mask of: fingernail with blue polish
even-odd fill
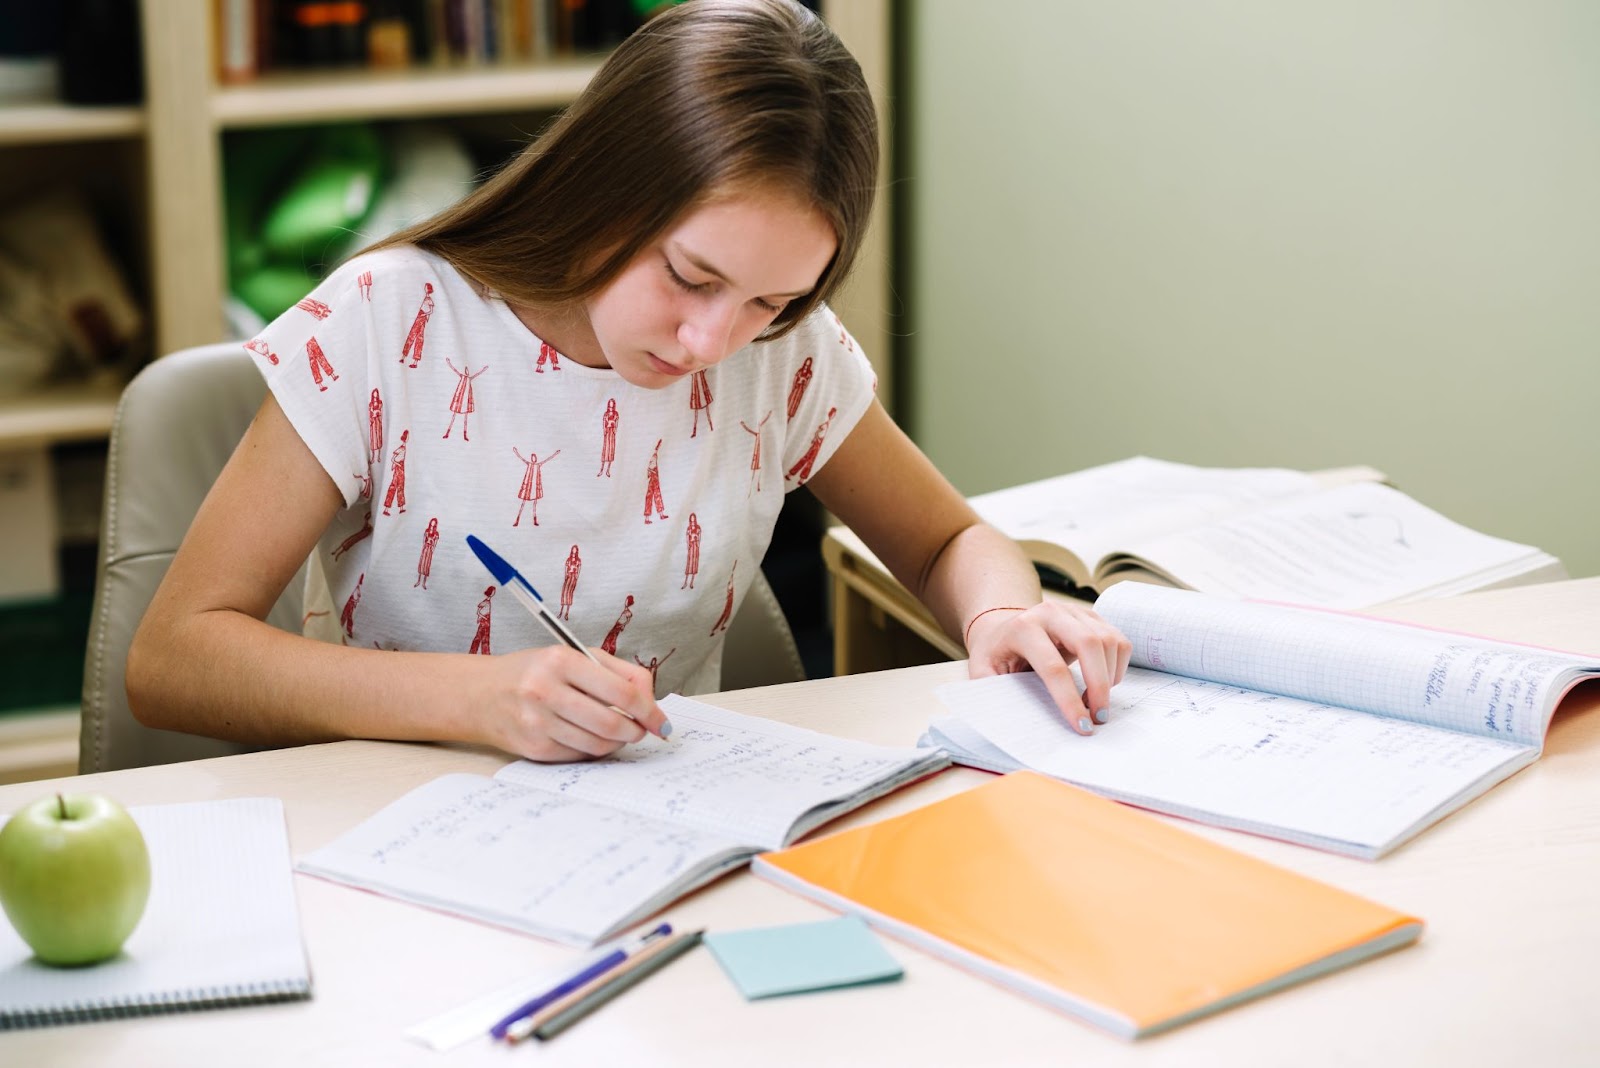
[[[1098,709],[1093,714],[1093,719],[1096,724],[1106,724],[1108,717],[1108,709]]]
[[[673,728],[670,721],[663,720],[659,730],[659,735],[664,739],[668,737],[672,734]]]
[[[1092,724],[1089,717],[1084,717],[1080,719],[1078,724],[1080,732],[1086,734],[1092,732]]]

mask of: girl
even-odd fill
[[[717,689],[724,622],[745,590],[675,586],[688,517],[695,516],[697,564],[720,576],[764,554],[786,490],[804,482],[968,648],[972,675],[1035,669],[1074,728],[1087,734],[1128,663],[1128,642],[1086,607],[1042,602],[1034,571],[1011,541],[983,524],[875,402],[872,370],[825,304],[850,269],[868,219],[877,178],[876,117],[858,66],[826,25],[792,0],[692,0],[653,19],[615,50],[580,98],[513,162],[456,206],[386,240],[334,272],[312,295],[324,316],[291,308],[250,345],[271,392],[200,511],[133,643],[126,674],[131,706],[144,724],[268,745],[363,737],[483,742],[537,761],[603,756],[649,732],[670,733],[654,694]],[[634,597],[631,647],[683,651],[649,669],[595,649],[598,664],[556,643],[527,612],[502,612],[493,624],[499,656],[487,656],[489,608],[483,569],[463,541],[497,511],[530,425],[554,445],[601,458],[614,477],[595,480],[579,462],[550,470],[564,507],[503,549],[536,586],[561,584],[570,545],[583,543],[585,599],[571,608],[571,630],[600,643],[625,595]],[[317,553],[336,601],[349,596],[339,645],[284,633],[261,621],[310,552]],[[749,490],[747,435],[724,428],[693,436],[683,417],[697,371],[735,424],[781,408],[794,418],[766,430],[779,468],[802,476]],[[362,513],[356,478],[367,464],[402,508],[375,518],[375,532],[334,559],[330,552]],[[496,367],[477,385],[473,437],[447,436],[459,381],[450,364]],[[413,583],[419,516],[453,533],[435,547],[428,588]],[[383,404],[383,449],[370,449],[368,409],[374,390]],[[616,401],[616,441],[600,444],[593,430]],[[544,345],[564,359],[560,375],[536,373]],[[340,378],[318,382],[319,354],[340,368]],[[1086,688],[1080,695],[1067,665],[1080,662]]]

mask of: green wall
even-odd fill
[[[901,419],[962,492],[972,493],[1140,453],[1198,464],[1318,467],[1370,463],[1422,502],[1474,528],[1553,551],[1575,576],[1600,573],[1600,451],[1594,412],[1600,393],[1600,4],[1581,0],[1440,0],[1436,2],[1287,0],[908,0],[900,5],[899,283],[907,314],[899,359]]]

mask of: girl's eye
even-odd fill
[[[688,292],[700,292],[708,288],[709,283],[691,283],[679,274],[669,261],[664,261],[665,270],[675,285]]]
[[[684,278],[673,266],[670,261],[664,261],[664,267],[672,282],[677,286],[687,292],[698,293],[708,290],[711,286],[711,282],[693,283]],[[763,312],[770,315],[776,315],[782,312],[787,303],[775,304],[761,298],[754,298],[752,302]]]

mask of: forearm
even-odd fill
[[[467,690],[481,665],[463,654],[404,653],[338,646],[290,634],[236,611],[212,610],[176,620],[146,619],[130,650],[127,673],[128,703],[142,724],[260,745],[300,744],[358,737],[409,740],[476,740],[467,713]]]
[[[966,629],[979,614],[991,608],[1010,607],[1025,608],[1039,603],[1042,595],[1036,571],[1014,541],[982,522],[966,527],[950,539],[932,560],[915,591],[948,636],[963,642]]]

